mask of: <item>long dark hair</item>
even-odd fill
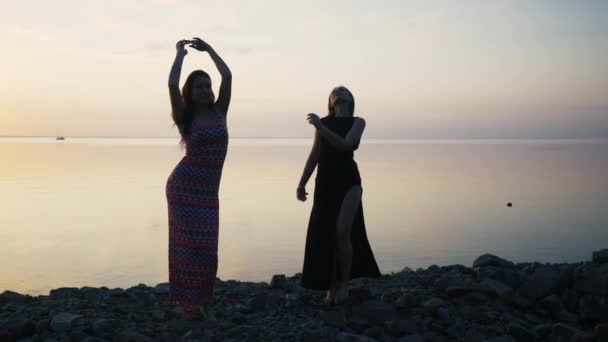
[[[194,118],[194,110],[196,106],[193,99],[191,94],[192,90],[191,89],[194,81],[200,77],[204,77],[211,80],[209,74],[202,70],[195,70],[189,74],[182,88],[182,97],[184,105],[183,118],[179,121],[178,121],[174,112],[172,112],[172,117],[176,126],[177,126],[179,131],[182,138],[182,143],[184,142],[186,137],[188,134]],[[214,101],[212,101],[211,106],[212,106]]]
[[[331,97],[335,89],[341,88],[347,91],[351,97],[353,101],[349,103],[349,108],[350,116],[354,115],[355,104],[355,100],[353,95],[348,88],[347,88],[343,86],[339,86],[339,87],[334,88],[330,94],[328,100],[328,116],[333,117],[331,116],[335,116],[335,109],[333,105],[332,104]]]

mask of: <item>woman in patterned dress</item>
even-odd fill
[[[357,165],[353,158],[353,154],[358,148],[365,126],[364,118],[354,116],[354,97],[347,88],[341,86],[333,89],[329,97],[328,106],[328,115],[322,119],[312,112],[308,116],[308,122],[316,128],[314,143],[297,189],[297,198],[305,202],[307,194],[305,187],[313,171],[317,167],[313,208],[311,212],[307,234],[302,279],[302,286],[310,289],[327,290],[325,304],[330,305],[343,302],[348,298],[348,283],[350,279],[361,277],[380,277],[380,272],[368,241],[363,217],[361,180]]]
[[[218,191],[228,143],[228,133],[226,125],[226,118],[231,96],[231,73],[228,67],[212,47],[198,37],[192,40],[181,40],[176,44],[177,53],[169,77],[169,89],[173,120],[178,128],[186,151],[184,157],[177,165],[167,180],[166,191],[168,206],[169,236],[169,262],[170,302],[178,307],[184,314],[186,318],[207,318],[217,272],[218,254],[219,210]],[[180,94],[179,81],[183,60],[187,53],[186,44],[192,48],[202,52],[207,52],[217,68],[222,78],[219,90],[219,95],[216,101],[211,85],[211,80],[208,74],[201,70],[193,71],[188,77]]]

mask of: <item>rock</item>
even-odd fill
[[[552,326],[549,324],[539,324],[533,328],[535,335],[541,339],[547,339],[547,337],[551,334],[552,330]]]
[[[126,290],[125,290],[121,288],[115,288],[108,291],[108,294],[113,297],[119,297],[124,298],[128,297]]]
[[[205,333],[202,329],[194,329],[186,332],[182,337],[182,341],[203,341],[207,339],[207,337]]]
[[[15,336],[8,331],[6,330],[0,329],[0,341],[15,341],[18,337]]]
[[[452,271],[445,273],[435,280],[434,285],[439,288],[444,290],[450,287],[461,286],[466,285],[464,276],[460,273],[455,271]]]
[[[353,307],[353,316],[358,319],[366,320],[374,324],[380,324],[386,321],[398,319],[398,314],[393,306],[384,302],[376,300],[370,300],[372,301],[367,301],[357,306]]]
[[[168,283],[159,283],[153,288],[153,292],[158,295],[168,295],[170,291],[170,284]]]
[[[415,323],[410,320],[393,320],[385,322],[385,329],[388,334],[393,337],[399,337],[417,332],[418,330]]]
[[[433,272],[439,272],[441,270],[439,266],[434,264],[430,266],[427,269],[428,271]]]
[[[551,295],[538,302],[541,307],[549,312],[554,315],[563,310],[564,310],[564,307],[560,298],[556,295]]]
[[[451,340],[460,339],[466,334],[466,327],[461,324],[450,324],[446,330],[444,327],[444,323],[437,321],[433,321],[428,328],[429,329],[437,331],[445,331]]]
[[[273,276],[270,283],[270,287],[274,289],[286,290],[289,289],[290,285],[285,275],[283,274],[276,274],[278,275],[273,275]]]
[[[579,305],[579,313],[581,318],[595,322],[603,322],[608,321],[608,299],[604,297],[596,297],[592,295],[585,295],[580,298]]]
[[[430,299],[423,304],[423,307],[428,310],[435,310],[439,308],[440,307],[445,306],[445,302],[441,299],[436,297]]]
[[[69,331],[77,322],[83,316],[63,312],[55,315],[52,319],[50,323],[50,327],[53,331],[61,333]]]
[[[482,266],[475,268],[475,270],[476,280],[480,282],[486,279],[494,279],[499,280],[503,278],[504,278],[503,269],[498,267],[492,266]]]
[[[247,305],[248,309],[252,312],[260,312],[265,310],[266,308],[266,304],[268,299],[268,295],[261,295],[253,298],[247,301]]]
[[[0,294],[0,306],[1,306],[7,303],[22,303],[32,298],[29,296],[20,294],[16,292],[10,291],[7,290]]]
[[[354,287],[349,289],[349,299],[352,303],[357,304],[359,304],[363,302],[372,298],[372,294],[370,290],[368,288],[364,287]]]
[[[317,330],[310,331],[305,329],[301,336],[300,341],[301,342],[314,342],[321,341],[324,339],[324,335],[321,331]]]
[[[432,331],[428,331],[424,333],[423,332],[422,337],[423,337],[425,342],[451,342],[450,338],[446,337],[445,335],[438,332]]]
[[[419,302],[418,297],[413,294],[409,293],[405,292],[407,293],[404,293],[397,299],[396,304],[398,308],[403,309],[407,309],[415,307],[419,305]]]
[[[166,315],[166,314],[164,311],[157,309],[150,311],[150,316],[154,319],[158,321],[161,321],[165,319]]]
[[[260,329],[256,327],[248,325],[240,325],[230,329],[226,333],[226,337],[234,338],[239,341],[246,340],[254,340],[252,341],[258,340],[257,337],[260,333]]]
[[[528,276],[522,272],[516,269],[496,267],[497,266],[482,266],[475,269],[477,281],[481,282],[485,279],[493,279],[501,282],[505,284],[514,289],[520,287],[523,282],[527,280]]]
[[[604,250],[596,251],[592,252],[592,262],[596,264],[601,264],[608,263],[608,249],[602,249]]]
[[[575,314],[568,311],[564,309],[554,314],[554,318],[559,321],[562,322],[571,323],[575,323],[579,321],[579,317]]]
[[[484,293],[480,292],[470,292],[458,298],[459,301],[466,303],[470,305],[482,305],[488,302],[489,298]]]
[[[445,290],[446,294],[449,298],[459,297],[473,292],[478,292],[484,294],[493,295],[496,293],[492,290],[478,285],[467,285],[463,286],[456,286],[450,287]]]
[[[173,320],[169,321],[167,327],[170,332],[181,336],[188,331],[193,329],[200,328],[201,325],[199,321],[195,321],[183,320]],[[133,327],[128,327],[124,332],[134,331]]]
[[[51,297],[53,297],[76,298],[80,296],[80,293],[78,288],[74,287],[61,287],[63,288],[52,289],[49,293]]]
[[[524,317],[525,317],[526,324],[530,324],[535,325],[541,324],[546,322],[546,318],[542,318],[539,316],[531,312],[527,312]]]
[[[25,316],[20,316],[10,319],[6,320],[0,320],[0,331],[5,331],[9,335],[18,338],[28,336],[34,333],[35,329],[35,324],[29,319]]]
[[[102,292],[99,288],[85,286],[80,288],[79,291],[83,296],[86,300],[92,301],[96,301],[99,300]]]
[[[154,341],[149,337],[141,334],[136,331],[130,329],[120,333],[113,338],[113,342],[149,342]]]
[[[488,278],[481,281],[480,284],[484,287],[492,291],[497,295],[502,298],[507,298],[513,294],[513,289],[509,286],[497,280],[491,279],[492,278]]]
[[[448,309],[443,307],[441,307],[437,309],[436,313],[439,318],[446,322],[449,322],[451,317]]]
[[[597,337],[601,339],[604,338],[607,340],[608,340],[608,322],[604,323],[598,324],[595,326],[594,332]]]
[[[340,311],[321,311],[319,317],[322,321],[329,325],[342,329],[346,326],[346,321],[344,313]]]
[[[336,335],[335,340],[338,342],[376,342],[379,341],[375,339],[367,336],[352,334],[347,333],[343,332],[341,332]]]
[[[597,341],[595,338],[594,334],[589,332],[580,332],[573,337],[571,339],[572,342],[595,342]]]
[[[116,319],[105,319],[101,318],[103,319],[98,319],[94,320],[91,326],[91,329],[94,335],[98,337],[112,337],[118,333],[118,332],[126,330],[127,326],[128,326],[128,322],[123,321]]]
[[[484,266],[509,267],[513,267],[513,263],[511,262],[494,255],[490,254],[484,254],[478,257],[477,257],[473,263],[473,268]]]
[[[147,291],[149,288],[148,286],[142,283],[141,283],[137,285],[129,288],[125,291],[130,292],[136,291],[135,292],[143,291]]]
[[[473,276],[475,275],[475,271],[471,268],[460,264],[451,264],[453,265],[449,265],[443,266],[441,268],[442,272],[456,272],[461,274],[464,276]]]
[[[565,289],[567,290],[564,290],[561,297],[563,304],[564,304],[566,309],[570,311],[578,311],[579,296],[578,295],[574,290],[570,289]]]
[[[494,338],[487,339],[483,342],[517,342],[515,338],[514,338],[510,335],[501,335],[503,336],[494,337]]]
[[[267,298],[266,303],[266,309],[269,310],[274,310],[278,308],[282,305],[282,297],[278,295],[274,294],[270,294]]]
[[[50,324],[50,320],[48,319],[42,319],[37,322],[35,326],[35,332],[40,335],[46,334],[49,332]]]
[[[348,328],[357,333],[361,333],[371,326],[370,325],[368,321],[359,319],[355,319],[353,320],[349,320],[347,323]]]
[[[517,307],[524,310],[528,309],[534,305],[534,303],[532,300],[517,293],[512,297],[511,298],[511,302]]]
[[[608,296],[608,262],[598,267],[593,267],[586,272],[580,279],[577,279],[574,286],[576,290],[582,292],[595,295],[596,296]]]
[[[85,331],[86,327],[78,327],[74,328],[69,332],[70,340],[73,341],[81,341],[85,338],[89,336]]]
[[[534,331],[523,325],[518,323],[510,322],[507,328],[507,332],[514,337],[515,337],[518,342],[532,342],[536,340],[536,335]]]
[[[555,339],[560,339],[569,340],[573,338],[573,336],[578,335],[582,335],[583,333],[584,332],[570,325],[563,323],[557,323],[553,325],[552,330],[552,337]]]
[[[417,334],[413,334],[405,337],[400,338],[398,341],[399,342],[424,342],[428,341],[422,336]]]
[[[363,335],[364,335],[377,338],[381,338],[383,334],[383,331],[381,327],[379,326],[375,326],[365,329]]]
[[[467,330],[464,336],[463,342],[483,342],[485,339],[484,335],[479,332],[473,328],[472,328],[468,330]]]
[[[559,287],[563,280],[562,272],[553,267],[549,266],[537,269],[528,281],[527,281],[519,288],[518,293],[528,298],[535,300],[549,295],[551,292]]]
[[[89,336],[87,336],[82,339],[78,341],[83,342],[111,342],[111,340],[109,340],[97,337]]]

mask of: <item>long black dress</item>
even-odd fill
[[[313,206],[308,227],[302,278],[302,286],[309,289],[326,290],[330,288],[331,277],[335,264],[337,219],[344,198],[347,192],[352,186],[361,185],[361,181],[357,165],[353,158],[353,151],[340,151],[334,147],[322,136],[320,140],[320,152],[318,162]],[[360,204],[353,224],[351,237],[353,253],[351,271],[351,279],[361,277],[380,277],[380,272],[368,241],[365,228],[362,206]],[[355,119],[351,117],[339,117],[330,116],[320,119],[325,126],[340,136],[344,138],[351,128]]]

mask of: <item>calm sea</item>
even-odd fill
[[[589,260],[592,251],[608,246],[608,141],[600,140],[459,140],[445,141],[423,140],[364,140],[356,156],[362,174],[364,193],[363,202],[368,235],[382,272],[400,271],[405,265],[413,268],[460,263],[469,266],[477,255],[488,252],[516,261],[567,262]],[[164,191],[166,179],[183,154],[176,139],[108,139],[68,137],[65,141],[43,138],[0,138],[0,292],[6,289],[33,294],[45,294],[50,289],[63,286],[86,286],[130,287],[142,282],[151,285],[167,281],[167,211]],[[295,190],[310,148],[310,140],[253,139],[232,139],[225,166],[220,193],[221,200],[219,275],[222,279],[268,281],[276,273],[293,274],[301,270],[305,237],[312,200],[303,203],[296,200]],[[313,194],[312,178],[307,190]]]

